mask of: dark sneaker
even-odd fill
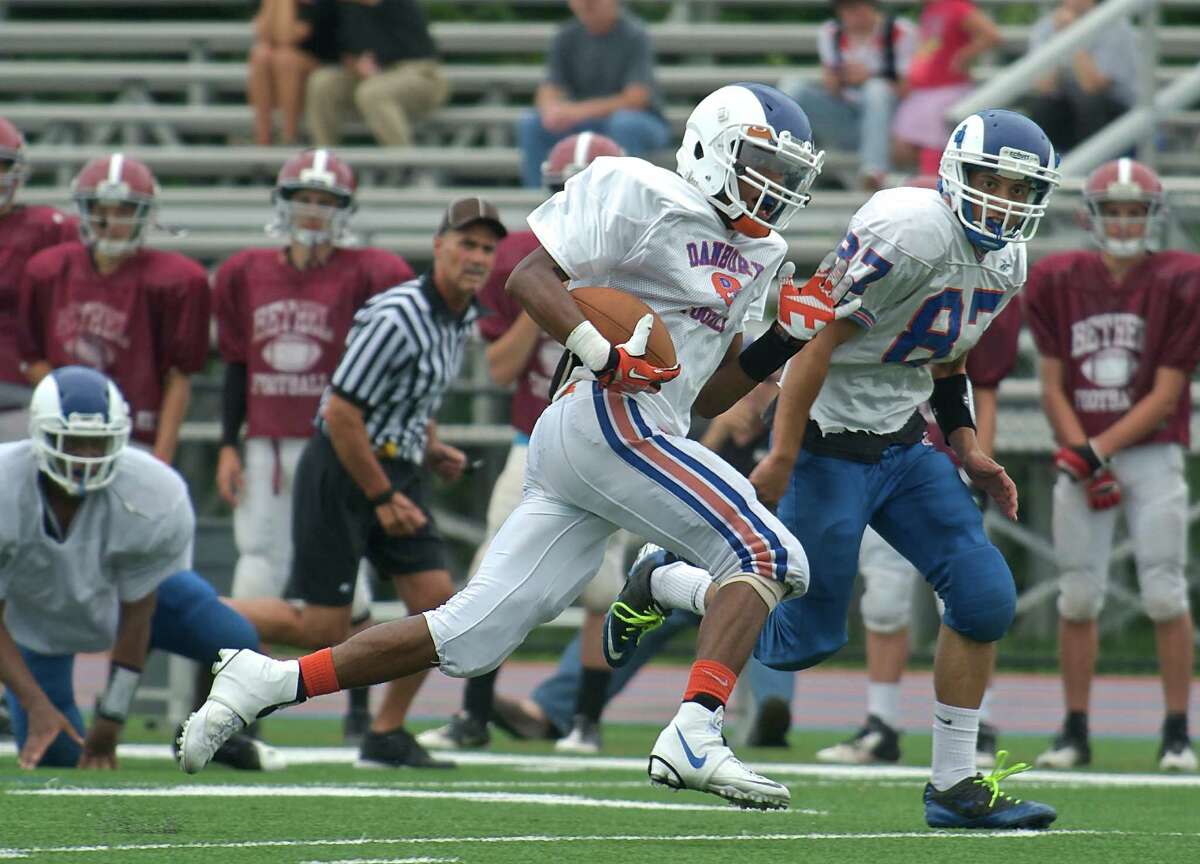
[[[446,749],[451,750],[484,748],[490,744],[490,731],[487,723],[465,712],[461,712],[452,717],[446,725],[425,731],[416,736],[416,742],[421,746],[433,749]]]
[[[574,719],[573,727],[567,735],[556,741],[554,749],[558,752],[586,755],[596,755],[602,750],[602,741],[599,723],[582,714],[577,714]]]
[[[996,763],[997,741],[997,728],[987,723],[979,722],[976,750],[976,768],[989,770],[995,767]]]
[[[389,732],[379,733],[368,731],[363,738],[356,767],[365,768],[397,768],[402,767],[446,769],[456,767],[455,763],[436,759],[423,748],[408,731],[401,727]]]
[[[824,763],[849,764],[896,763],[900,758],[900,750],[898,745],[899,733],[875,715],[868,715],[865,725],[851,738],[845,741],[818,751],[816,755],[817,760]]]
[[[493,700],[491,723],[518,740],[550,740],[557,739],[561,733],[544,715],[537,703],[527,699],[513,699],[496,693]]]
[[[924,793],[925,816],[928,826],[936,828],[996,829],[1042,829],[1048,827],[1057,817],[1056,809],[1046,804],[1013,798],[1000,790],[999,782],[1013,774],[1030,769],[1026,763],[1018,763],[1009,768],[1003,768],[1008,752],[998,751],[996,768],[988,775],[979,774],[964,779],[947,790],[939,791],[927,782]]]
[[[1069,769],[1090,764],[1091,760],[1091,753],[1089,739],[1085,736],[1081,737],[1062,730],[1055,738],[1052,746],[1037,757],[1035,761],[1036,768],[1055,769]]]
[[[662,608],[653,599],[650,587],[650,574],[657,568],[679,559],[661,547],[648,543],[641,548],[630,569],[623,588],[605,616],[603,643],[604,658],[610,667],[616,668],[626,665],[632,657],[641,636],[661,625],[669,611]]]
[[[255,771],[278,771],[286,767],[286,761],[279,751],[243,731],[234,734],[217,749],[213,755],[211,762],[225,765],[238,770]],[[171,740],[172,755],[178,760],[179,748],[179,740],[182,735],[182,724]]]
[[[760,747],[788,747],[787,735],[791,724],[790,705],[781,697],[767,697],[760,706],[755,721],[746,742],[747,746]]]

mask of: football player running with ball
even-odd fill
[[[188,720],[180,762],[188,773],[201,770],[223,738],[266,712],[322,693],[392,679],[435,666],[460,678],[493,670],[538,624],[551,620],[580,593],[600,565],[608,537],[618,526],[710,568],[721,588],[702,627],[684,703],[652,749],[650,772],[654,782],[715,793],[743,806],[780,808],[791,801],[787,788],[752,771],[737,759],[722,738],[724,704],[769,612],[785,597],[805,591],[809,564],[800,545],[736,470],[686,435],[693,405],[706,416],[718,415],[779,367],[828,323],[856,312],[857,299],[836,310],[827,288],[813,281],[802,294],[787,277],[781,284],[782,319],[743,350],[743,322],[760,313],[785,256],[786,243],[778,233],[807,202],[824,154],[813,150],[808,119],[792,100],[764,84],[738,84],[720,88],[698,104],[688,121],[675,173],[631,157],[597,159],[528,218],[542,246],[515,268],[507,286],[538,324],[582,361],[536,424],[530,442],[523,500],[492,541],[473,580],[447,603],[431,612],[371,628],[334,647],[294,661],[279,662],[248,651],[224,654],[209,701]],[[610,285],[643,300],[664,320],[680,361],[671,368],[657,368],[643,357],[652,319],[646,315],[625,344],[611,345],[581,313],[569,291],[587,285]]]
[[[1056,810],[1042,803],[1016,800],[999,791],[999,780],[1024,766],[1003,769],[1003,752],[987,778],[974,771],[979,708],[999,641],[1015,615],[1016,591],[1008,564],[984,534],[981,513],[948,456],[923,443],[926,425],[917,407],[927,400],[967,476],[1012,519],[1017,515],[1017,491],[1004,469],[984,453],[977,441],[965,369],[968,351],[1025,283],[1026,242],[1033,236],[1059,178],[1055,149],[1037,124],[1014,112],[990,109],[968,117],[954,131],[941,157],[939,190],[900,188],[878,192],[855,214],[826,279],[835,298],[861,298],[861,309],[825,329],[785,370],[769,453],[750,476],[762,501],[779,501],[778,515],[811,554],[808,593],[778,605],[764,627],[754,655],[776,669],[807,669],[845,645],[860,543],[868,525],[923,574],[945,605],[935,660],[932,776],[924,791],[925,818],[932,827],[989,828],[1042,828],[1054,821]],[[628,583],[617,602],[646,609],[648,622],[675,598],[691,596],[707,573],[677,563],[651,575],[643,587]],[[640,634],[628,621],[610,613],[609,639],[631,642]]]
[[[1153,623],[1166,709],[1158,762],[1163,770],[1196,770],[1197,760],[1188,738],[1187,715],[1193,660],[1193,629],[1186,574],[1188,489],[1184,473],[1184,452],[1189,444],[1190,378],[1200,356],[1200,256],[1180,251],[1160,251],[1165,205],[1162,184],[1152,170],[1130,159],[1119,159],[1098,167],[1085,182],[1084,195],[1098,251],[1077,251],[1048,256],[1030,271],[1027,311],[1039,352],[1044,407],[1060,447],[1053,459],[1060,473],[1053,495],[1053,537],[1060,578],[1059,633],[1066,720],[1054,744],[1037,758],[1038,767],[1069,768],[1090,763],[1087,715],[1098,645],[1097,620],[1105,601],[1109,561],[1118,507],[1123,510],[1132,540],[1143,609]]]

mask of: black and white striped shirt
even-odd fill
[[[445,391],[460,369],[465,346],[479,312],[473,303],[461,315],[450,310],[434,285],[431,272],[375,295],[356,314],[347,338],[346,349],[332,378],[331,391],[363,409],[367,433],[374,448],[417,464],[423,463],[429,421],[439,407]],[[323,417],[318,413],[318,426],[327,433]]]

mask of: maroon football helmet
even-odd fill
[[[24,153],[24,140],[20,131],[8,120],[0,117],[0,166],[8,168],[0,176],[0,207],[4,207],[11,202],[18,188],[28,177],[28,167]]]
[[[287,160],[280,170],[272,197],[276,219],[267,227],[270,233],[288,235],[292,240],[309,246],[325,243],[333,243],[347,238],[347,225],[356,208],[354,197],[357,183],[354,174],[348,165],[328,149],[308,149]],[[294,195],[303,190],[313,190],[332,194],[338,202],[332,206],[293,202]]]
[[[1151,168],[1132,159],[1120,158],[1106,163],[1095,169],[1086,180],[1083,192],[1090,231],[1099,245],[1111,254],[1127,257],[1158,247],[1165,224],[1165,196],[1161,180]],[[1133,202],[1146,205],[1145,216],[1104,216],[1101,205],[1118,202]],[[1129,236],[1111,237],[1105,226],[1143,225],[1141,232],[1121,232]]]
[[[86,164],[72,182],[72,193],[81,217],[80,232],[83,242],[105,255],[118,256],[134,251],[142,245],[155,214],[159,189],[153,173],[144,163],[115,152],[109,156],[95,159]],[[115,238],[100,235],[105,227],[124,224],[131,228],[127,236]],[[131,211],[126,215],[113,215],[107,208],[100,212],[97,205],[130,205]]]
[[[562,189],[569,178],[582,171],[595,159],[601,156],[624,156],[625,152],[615,141],[598,133],[584,132],[560,140],[550,152],[542,167],[543,184],[552,191],[558,191]]]

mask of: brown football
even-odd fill
[[[670,367],[676,364],[676,353],[670,334],[659,316],[642,300],[616,288],[597,286],[587,286],[574,289],[570,293],[583,314],[611,344],[617,345],[627,341],[638,321],[647,313],[654,315],[654,324],[649,337],[646,352],[647,359],[658,367]]]

